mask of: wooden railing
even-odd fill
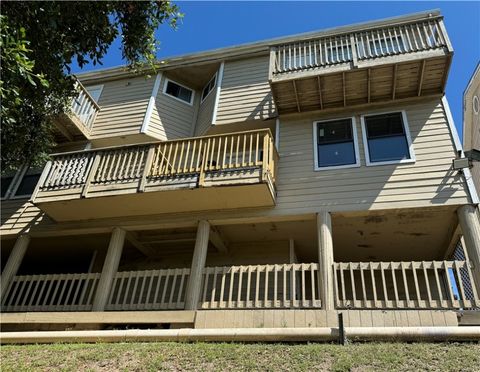
[[[45,168],[32,198],[34,200],[38,193],[44,191],[65,190],[71,188],[82,188],[82,196],[87,196],[89,188],[93,185],[116,185],[120,188],[122,183],[138,182],[138,191],[144,191],[147,183],[168,178],[189,175],[198,177],[198,186],[204,186],[205,174],[216,172],[242,170],[256,168],[261,170],[262,180],[270,179],[274,184],[278,157],[269,129],[237,133],[192,138],[142,145],[128,146],[59,154],[55,155]]]
[[[423,261],[421,262],[364,262],[334,263],[334,272],[336,287],[336,304],[338,308],[386,308],[447,309],[472,308],[480,305],[469,265],[467,261]]]
[[[85,128],[90,131],[97,115],[100,110],[100,108],[93,98],[90,95],[83,85],[77,80],[76,87],[78,93],[77,97],[73,101],[71,107],[71,111]]]
[[[185,293],[190,269],[186,268],[170,269],[140,271],[118,272],[115,277],[106,310],[151,310],[174,309],[183,309],[185,304]]]
[[[100,273],[67,274],[33,275],[17,276],[13,278],[12,282],[2,298],[2,311],[85,311],[90,310],[92,306],[93,296],[100,277]]]
[[[204,269],[203,291],[201,305],[203,309],[256,308],[321,308],[318,287],[318,264],[292,264],[270,265],[214,267],[208,267]]]
[[[394,24],[386,26],[373,28],[342,34],[336,34],[298,42],[275,46],[271,48],[270,76],[291,72],[323,67],[336,64],[350,62],[356,65],[358,61],[380,57],[423,51],[439,48],[447,47],[449,42],[443,26],[443,20],[438,18],[428,20],[399,24]]]

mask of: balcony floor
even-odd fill
[[[445,55],[433,58],[408,60],[403,62],[397,62],[391,57],[384,57],[367,63],[359,64],[356,68],[352,68],[349,63],[324,68],[294,72],[275,78],[271,81],[271,86],[276,105],[280,114],[286,114],[310,111],[334,109],[385,102],[392,102],[409,98],[436,95],[441,95],[444,90],[451,56]]]

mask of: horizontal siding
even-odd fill
[[[98,138],[123,135],[137,134],[140,132],[148,104],[152,91],[155,78],[137,77],[106,82],[105,83],[98,103],[101,108],[95,120],[92,131],[92,139]]]
[[[203,103],[200,104],[197,119],[195,130],[195,136],[200,136],[206,133],[212,124],[213,113],[215,104],[216,94],[216,89],[214,89],[208,96]]]
[[[361,163],[361,167],[334,170],[314,171],[313,134],[312,122],[319,117],[306,116],[300,120],[296,119],[281,120],[279,174],[277,180],[278,199],[275,213],[316,211],[320,208],[336,210],[386,209],[400,207],[418,207],[435,205],[468,203],[466,186],[461,176],[451,169],[455,151],[443,109],[439,101],[405,107],[416,157],[416,163],[366,167],[360,118],[356,115]]]
[[[225,63],[218,108],[216,124],[223,124],[253,120],[263,120],[275,116],[276,112],[270,87],[268,82],[269,56],[263,56],[254,58],[235,61]]]
[[[43,226],[50,225],[53,223],[43,212],[27,200],[25,199],[15,199],[13,200],[6,200],[1,202],[1,218],[0,231],[1,235],[17,234],[29,227],[41,225]]]
[[[470,136],[471,140],[472,148],[479,150],[480,148],[480,113],[474,114],[473,109],[469,109],[471,118],[465,118],[465,120],[471,120],[471,129]],[[473,108],[473,96],[477,96],[480,101],[480,74],[477,74],[471,88],[474,91],[470,95],[470,102],[465,103]],[[480,193],[480,162],[473,162],[473,166],[471,170],[472,175],[474,183],[476,187],[478,193]],[[466,149],[470,150],[471,148]],[[466,114],[466,112],[463,113]]]
[[[160,84],[160,88],[155,100],[155,104],[147,131],[148,134],[163,140],[169,140],[181,138],[190,137],[195,114],[195,108],[198,104],[199,96],[199,92],[195,92],[193,105],[189,105],[173,98],[163,93],[164,86],[167,78],[163,76]]]

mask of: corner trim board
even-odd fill
[[[216,125],[218,108],[220,97],[221,90],[221,86],[223,81],[224,67],[224,61],[222,61],[218,73],[217,84],[216,91],[216,95],[215,99],[214,108],[212,116],[212,125]]]
[[[462,143],[461,142],[451,113],[448,101],[445,95],[442,98],[442,105],[444,109],[447,121],[447,123],[451,133],[455,149],[457,153],[460,152],[460,156],[464,156]],[[475,187],[471,173],[469,168],[463,168],[462,172],[464,176],[468,191],[470,195],[471,200],[473,204],[479,204],[480,200]]]
[[[144,118],[140,132],[141,133],[145,133],[147,132],[151,117],[155,103],[156,97],[159,91],[162,74],[162,72],[159,72],[156,76],[155,82],[152,91]]]

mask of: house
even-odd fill
[[[455,169],[452,162],[463,153],[444,92],[453,52],[441,13],[431,11],[170,58],[159,62],[158,71],[135,75],[121,67],[78,74],[78,98],[73,102],[71,112],[55,119],[58,148],[42,170],[27,167],[2,179],[2,330],[106,328],[134,325],[200,329],[277,328],[295,329],[337,327],[341,312],[345,327],[403,327],[464,325],[480,305],[480,224],[476,207],[479,201],[468,168]]]
[[[480,62],[476,68],[470,80],[464,93],[463,102],[463,142],[465,151],[475,149],[480,151],[480,104]],[[473,182],[478,192],[480,189],[480,164],[478,160],[471,163],[472,167],[471,171]]]

